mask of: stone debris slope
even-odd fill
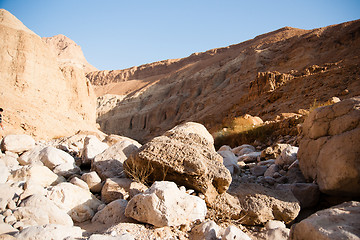
[[[63,239],[69,237],[83,239],[283,239],[313,239],[313,235],[325,239],[356,239],[360,237],[356,222],[359,209],[359,201],[350,201],[324,210],[324,200],[329,198],[328,191],[320,186],[324,182],[307,182],[302,173],[302,165],[311,158],[298,157],[298,153],[306,151],[307,145],[298,147],[287,144],[278,144],[261,149],[248,144],[236,147],[222,146],[216,154],[213,145],[213,139],[204,126],[198,123],[189,122],[175,127],[159,137],[142,146],[134,141],[118,136],[98,138],[94,136],[78,134],[70,137],[47,141],[36,141],[28,135],[7,135],[1,140],[0,170],[1,174],[0,185],[0,215],[1,221],[0,233],[9,238],[22,239]],[[126,161],[114,161],[117,155],[105,154],[110,148],[128,145]],[[353,109],[357,109],[357,97],[349,100],[319,109],[314,112],[322,111],[344,104],[352,104]],[[186,161],[181,162],[177,156],[182,156],[187,149],[175,147],[186,143],[193,149],[186,152]],[[107,164],[107,168],[93,168],[99,155]],[[335,177],[320,165],[314,167],[317,173]],[[340,193],[331,192],[337,202],[349,200]],[[82,154],[97,152],[90,162],[84,161]],[[162,142],[167,146],[158,149],[156,145],[160,137],[167,137]],[[191,164],[191,158],[203,158],[209,157],[196,164]],[[109,169],[120,171],[115,175],[106,175]],[[223,175],[227,181],[220,181],[222,185],[215,179]],[[356,182],[360,178],[353,179],[353,175],[343,176]],[[353,116],[352,111],[346,111],[343,116]],[[228,157],[232,158],[231,164],[225,165]],[[170,168],[169,159],[173,159],[173,169]],[[336,154],[341,152],[343,148],[335,148]],[[351,165],[350,161],[343,161],[344,166]],[[304,131],[303,140],[310,136]],[[332,178],[325,178],[325,181],[332,182]],[[218,163],[212,165],[211,160]],[[196,182],[196,178],[204,180]],[[104,143],[110,147],[104,148]],[[202,152],[203,157],[197,155]],[[328,221],[318,220],[324,218]]]

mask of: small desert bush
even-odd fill
[[[154,181],[165,181],[168,173],[169,168],[167,167],[157,168],[158,170],[161,169],[160,171],[155,171],[154,165],[153,167],[149,161],[148,161],[141,165],[139,165],[139,163],[134,160],[134,156],[130,156],[124,163],[124,170],[128,177],[132,178],[134,181],[142,183],[147,186],[151,186]]]
[[[152,173],[154,172],[154,168],[151,166],[150,162],[142,166],[139,166],[139,165],[135,163],[134,158],[135,157],[131,156],[124,162],[124,170],[128,177],[132,178],[134,181],[142,183],[147,186],[151,186],[151,182],[149,178]]]

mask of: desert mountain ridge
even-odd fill
[[[85,76],[85,71],[95,68],[88,64],[82,53],[81,48],[71,40],[61,35],[43,39],[30,30],[8,11],[0,9],[0,37],[2,44],[0,51],[0,76],[1,80],[0,97],[1,106],[4,110],[3,117],[3,123],[6,129],[0,133],[4,135],[15,133],[26,133],[38,138],[51,138],[65,136],[81,130],[92,131],[97,131],[95,119],[95,96],[92,86]]]
[[[196,121],[202,123],[213,133],[225,126],[233,118],[247,114],[256,115],[265,120],[271,120],[283,113],[297,113],[302,109],[307,109],[315,102],[323,103],[336,96],[342,99],[353,97],[360,93],[359,70],[360,20],[349,22],[311,30],[305,30],[287,27],[258,36],[253,39],[237,44],[200,53],[195,53],[186,58],[161,61],[121,70],[91,72],[86,75],[94,86],[98,97],[97,120],[104,132],[129,136],[141,141],[146,141],[180,123],[187,121]]]

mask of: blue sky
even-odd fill
[[[285,26],[307,29],[311,29],[353,20],[360,19],[360,0],[300,0],[255,0],[249,1],[233,0],[105,0],[0,0],[0,7],[9,11],[19,19],[29,28],[42,37],[49,37],[62,33],[80,45],[89,63],[101,70],[108,70],[121,69],[161,60],[186,57],[194,52],[200,52],[242,42],[264,33],[270,32]]]

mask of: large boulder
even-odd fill
[[[360,238],[360,230],[359,226],[360,212],[360,202],[351,201],[335,206],[331,208],[319,211],[313,214],[309,217],[303,220],[299,223],[292,226],[289,239],[295,240],[310,239],[332,240],[343,239],[350,239],[355,240]]]
[[[134,220],[125,216],[125,210],[128,203],[126,200],[122,199],[118,199],[114,201],[105,206],[102,210],[98,211],[94,216],[91,221],[94,223],[99,223],[109,225],[114,225],[123,222],[134,222]]]
[[[25,166],[11,173],[11,174],[8,179],[8,181],[15,182],[26,181],[30,181],[37,184],[43,186],[41,187],[46,187],[57,183],[63,180],[64,179],[59,178],[59,176],[54,173],[48,168],[44,166],[40,165],[28,165],[30,166]]]
[[[207,240],[219,239],[219,237],[221,234],[221,230],[222,230],[215,222],[211,220],[206,220],[208,221],[203,222],[192,229],[190,233],[189,239],[192,240],[202,239]]]
[[[108,203],[118,199],[127,199],[129,196],[130,189],[130,185],[133,181],[131,179],[127,178],[109,178],[107,179],[106,179],[105,183],[101,191],[101,198],[103,202]]]
[[[14,213],[17,218],[17,220],[22,222],[26,225],[33,225],[54,224],[58,224],[62,225],[73,226],[73,222],[69,215],[64,211],[62,210],[53,202],[44,196],[38,195],[33,195],[22,201],[19,208],[18,207]]]
[[[285,165],[291,165],[295,160],[296,162],[297,157],[298,147],[293,146],[289,146],[285,148],[276,159],[275,162],[275,164],[282,166]]]
[[[139,221],[148,223],[158,227],[171,226],[178,226],[190,223],[196,220],[204,220],[207,212],[207,209],[205,201],[198,197],[187,194],[179,189],[174,182],[160,181],[162,182],[155,182],[148,190],[133,197],[129,202],[125,210],[125,215]]]
[[[88,191],[78,186],[65,182],[52,187],[49,190],[46,197],[54,202],[58,207],[66,212],[70,215],[74,222],[83,222],[89,220],[93,217],[99,206],[103,203]]]
[[[300,205],[298,201],[293,194],[289,191],[282,191],[276,190],[269,188],[263,187],[257,184],[243,184],[231,190],[230,194],[237,197],[239,201],[241,207],[244,214],[243,223],[251,225],[258,224],[263,224],[270,220],[280,220],[289,223],[295,219],[298,215],[300,211]]]
[[[91,162],[95,157],[97,155],[101,153],[107,149],[108,147],[109,149],[109,145],[101,141],[95,136],[90,135],[86,137],[84,141],[84,146],[82,152],[82,164],[90,164]]]
[[[300,168],[306,178],[312,180],[316,180],[321,191],[327,194],[334,195],[360,196],[360,133],[360,96],[355,98],[347,99],[332,105],[318,108],[309,114],[303,125],[303,136],[300,142],[298,155]]]
[[[55,167],[65,163],[74,163],[74,158],[69,154],[59,149],[58,149],[51,146],[43,148],[40,153],[40,158],[41,162],[50,169],[53,170]]]
[[[106,178],[119,177],[124,177],[123,170],[123,164],[126,159],[134,152],[138,151],[138,146],[131,141],[127,140],[122,140],[124,141],[120,141],[108,148],[100,154],[96,155],[91,164],[91,170],[96,171],[102,180],[105,180]]]
[[[224,166],[222,157],[214,151],[213,138],[203,125],[197,123],[189,122],[178,126],[168,131],[161,136],[153,139],[141,147],[139,151],[125,161],[124,167],[128,175],[138,177],[142,174],[149,181],[164,180],[171,181],[195,190],[204,193],[208,202],[212,201],[218,193],[222,193],[227,190],[232,180],[229,170]]]
[[[31,226],[27,228],[24,229],[17,234],[15,235],[16,239],[31,240],[45,240],[52,239],[56,240],[67,239],[81,239],[82,237],[82,231],[80,227],[68,226],[53,224],[46,224],[48,225],[38,226]]]
[[[18,158],[18,162],[22,165],[28,165],[42,161],[41,160],[41,151],[46,147],[42,146],[37,146],[25,152]]]
[[[8,153],[3,155],[0,154],[0,162],[2,162],[10,171],[14,171],[20,168],[19,163],[17,160],[18,157],[17,154],[14,154],[10,152],[6,152]]]
[[[4,151],[8,151],[17,153],[21,153],[28,150],[32,149],[35,145],[35,141],[31,136],[23,134],[24,135],[8,135],[3,138],[1,145],[1,149]]]
[[[81,176],[81,179],[86,182],[90,191],[95,192],[100,192],[102,188],[102,184],[101,179],[95,171],[91,171],[93,172],[85,173]]]
[[[237,173],[239,172],[239,168],[237,164],[237,158],[234,153],[230,150],[219,150],[217,153],[221,155],[223,158],[223,163],[225,167],[229,170],[232,175]]]
[[[0,211],[4,211],[9,202],[10,202],[19,191],[19,189],[18,188],[14,186],[10,186],[10,184],[4,183],[0,183]]]
[[[245,233],[240,229],[233,225],[229,225],[225,230],[222,236],[221,240],[251,240],[251,238]]]
[[[241,223],[247,225],[257,225],[264,224],[270,220],[279,220],[288,223],[292,222],[298,215],[300,211],[300,204],[289,189],[281,190],[277,190],[270,188],[263,187],[262,185],[249,183],[237,183],[237,185],[231,187],[227,193],[218,196],[211,206],[209,212],[218,216],[227,216],[228,218],[237,220]]]

